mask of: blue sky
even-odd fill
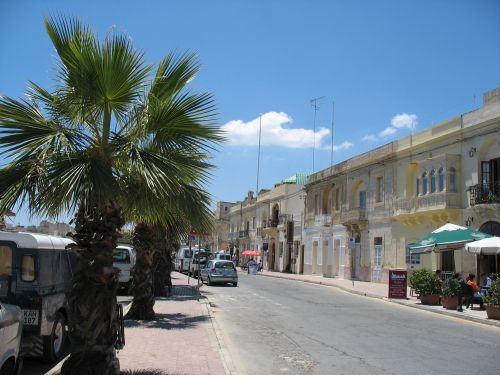
[[[126,33],[145,54],[149,63],[157,62],[171,50],[197,52],[204,68],[192,84],[195,90],[213,92],[218,105],[220,125],[227,131],[228,141],[213,157],[217,167],[207,188],[217,200],[234,201],[243,199],[248,190],[256,190],[256,181],[259,117],[262,113],[262,139],[259,188],[268,188],[297,172],[312,172],[312,144],[316,144],[314,169],[318,171],[330,166],[332,104],[335,100],[334,162],[338,162],[480,106],[483,92],[500,86],[500,0],[464,0],[295,1],[291,0],[215,1],[14,1],[0,0],[0,95],[21,96],[29,79],[49,89],[53,83],[54,50],[43,27],[43,17],[51,15],[77,15],[103,38],[111,29]],[[317,113],[316,132],[313,136],[314,111],[309,100],[322,96]],[[29,219],[24,212],[13,220],[17,223],[38,222],[39,218]]]

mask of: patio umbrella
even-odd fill
[[[261,256],[262,254],[262,253],[256,250],[251,250],[249,254],[252,256]]]
[[[441,251],[458,249],[468,242],[480,240],[491,236],[482,232],[470,229],[453,224],[448,223],[437,229],[432,232],[419,241],[409,246],[411,254],[415,254],[428,253],[433,251],[437,252]]]
[[[500,255],[500,237],[491,237],[468,243],[465,246],[467,252],[475,254],[484,255]]]

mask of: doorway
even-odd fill
[[[276,243],[272,242],[271,247],[271,249],[269,253],[269,259],[268,268],[270,271],[274,271],[275,263],[275,255],[276,249],[275,244]]]
[[[316,274],[317,272],[317,259],[318,245],[318,241],[313,241],[312,254],[311,264],[312,266],[312,274]]]

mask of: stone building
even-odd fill
[[[423,131],[390,143],[311,175],[306,186],[307,193],[304,235],[304,273],[381,282],[387,282],[389,269],[439,269],[451,272],[475,272],[478,266],[483,270],[495,271],[496,257],[476,257],[459,250],[427,254],[410,254],[408,246],[438,227],[449,222],[500,236],[500,88],[485,94],[483,107],[447,120]]]

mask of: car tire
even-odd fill
[[[66,319],[62,313],[56,312],[55,318],[51,334],[43,337],[44,359],[54,363],[59,361],[64,355],[67,338],[66,323]]]
[[[208,278],[207,285],[210,286],[214,285],[213,284],[209,276]]]
[[[238,286],[238,282],[233,282],[233,287],[237,287]]]
[[[0,369],[0,375],[15,375],[15,371],[14,362],[11,357],[11,359],[7,360]]]

